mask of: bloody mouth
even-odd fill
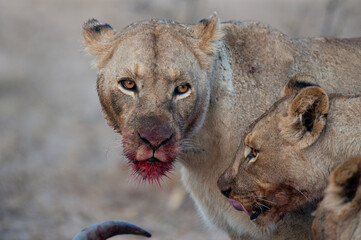
[[[167,177],[167,173],[172,170],[173,170],[174,166],[173,165],[173,161],[169,162],[163,162],[153,157],[144,161],[140,161],[132,160],[130,162],[132,166],[133,170],[133,171],[132,175],[139,179],[139,180],[144,182],[148,180],[148,183],[152,183],[156,182],[159,186],[160,184],[160,179],[163,177]]]

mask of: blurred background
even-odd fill
[[[361,0],[183,0],[104,0],[100,1],[90,0],[0,0],[0,239],[32,240],[51,239],[70,239],[85,226],[100,221],[112,219],[126,220],[150,230],[153,234],[153,239],[225,239],[226,234],[204,226],[192,202],[179,181],[179,167],[161,187],[140,184],[129,179],[129,170],[126,162],[122,157],[120,145],[121,138],[108,127],[102,115],[96,92],[96,70],[91,68],[92,58],[83,52],[81,26],[88,18],[96,18],[120,30],[131,22],[154,17],[171,19],[184,23],[193,23],[217,11],[222,21],[231,20],[257,20],[271,25],[292,37],[326,36],[335,37],[348,37],[361,36]],[[113,239],[141,239],[136,237],[121,236]]]

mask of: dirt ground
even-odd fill
[[[226,235],[218,230],[205,227],[192,202],[179,181],[179,165],[169,180],[165,180],[162,187],[139,184],[129,179],[129,170],[126,162],[122,157],[120,144],[121,138],[110,129],[103,118],[95,89],[96,71],[90,67],[92,59],[82,51],[81,24],[93,16],[119,30],[134,21],[152,17],[173,19],[180,22],[192,23],[209,15],[215,10],[219,13],[221,20],[258,20],[269,24],[294,37],[322,35],[344,37],[361,36],[361,2],[357,0],[338,1],[332,0],[225,0],[221,1],[211,0],[157,0],[153,1],[145,0],[100,1],[90,0],[20,0],[14,1],[0,0],[0,239],[19,240],[70,239],[85,226],[102,220],[117,219],[128,221],[143,227],[153,233],[153,239],[227,239]],[[114,239],[141,239],[136,237],[114,237]]]

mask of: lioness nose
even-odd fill
[[[154,116],[150,115],[152,116],[147,116],[140,118],[139,123],[140,123],[140,127],[138,129],[138,135],[141,140],[142,141],[153,149],[153,151],[154,151],[163,145],[164,145],[170,141],[172,137],[172,129],[169,124],[167,119],[163,118],[165,117]]]
[[[232,190],[231,188],[230,188],[226,190],[222,190],[221,193],[227,198],[231,197],[230,196],[230,194]]]
[[[138,133],[140,139],[154,150],[156,150],[162,146],[163,145],[164,145],[171,140],[172,136],[172,134],[168,134],[159,136],[159,135],[154,136],[154,134],[144,134]]]

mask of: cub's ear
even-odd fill
[[[314,213],[312,214],[315,218],[312,225],[312,239],[332,239],[331,236],[336,236],[334,235],[343,236],[337,239],[351,239],[352,237],[348,236],[344,232],[354,233],[360,218],[361,210],[361,156],[358,157],[352,158],[341,164],[333,171],[329,179],[329,183],[327,188],[325,191],[325,196]]]
[[[218,16],[215,11],[210,17],[201,20],[198,24],[194,25],[189,28],[190,31],[193,35],[196,40],[197,38],[196,47],[195,45],[196,50],[199,50],[199,54],[201,58],[201,63],[202,67],[207,67],[214,58],[220,46],[220,41],[223,37],[223,33],[221,29],[221,24]]]
[[[345,204],[352,201],[356,198],[361,200],[361,157],[355,157],[340,165],[336,169],[332,174],[330,178],[330,186],[327,190],[327,192],[332,192],[332,194],[336,194]],[[361,202],[359,200],[358,206]]]
[[[318,86],[317,82],[316,84],[316,80],[313,76],[306,74],[302,73],[304,74],[298,74],[291,78],[283,88],[281,92],[281,96],[282,98],[286,96],[288,96],[294,94],[298,92],[304,88],[312,86]]]
[[[308,87],[300,91],[292,101],[289,107],[287,116],[281,122],[281,131],[286,139],[302,148],[306,148],[316,141],[321,133],[326,123],[326,119],[329,108],[329,98],[325,91],[319,87]]]
[[[113,42],[117,33],[109,24],[104,24],[95,19],[92,19],[87,21],[87,22],[83,24],[83,31],[84,43],[86,46],[85,50],[91,54],[91,55],[96,56],[98,61],[96,62],[95,66],[99,69],[103,67],[106,59],[111,55],[112,49],[114,45]]]

